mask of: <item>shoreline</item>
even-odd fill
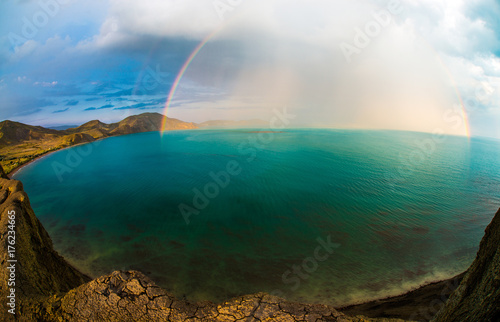
[[[284,301],[292,303],[301,303],[307,305],[323,305],[331,307],[341,313],[351,316],[364,316],[368,318],[381,319],[379,318],[408,320],[415,321],[431,321],[427,318],[436,314],[436,306],[441,307],[448,299],[460,284],[467,272],[467,270],[462,273],[451,275],[451,277],[435,280],[428,281],[400,293],[394,293],[370,299],[362,299],[358,301],[354,301],[349,304],[335,305],[327,301],[323,301],[291,300],[286,298],[282,298]],[[69,264],[80,272],[88,276],[94,280],[112,273],[105,273],[93,274],[76,262],[65,256],[61,255]],[[246,293],[242,295],[236,295],[228,297],[223,302],[230,302],[239,297],[253,296],[260,293]],[[183,299],[191,303],[200,303],[196,300],[184,297]],[[211,303],[221,303],[221,301],[205,300]],[[154,282],[156,283],[155,279],[146,275]],[[136,270],[141,273],[145,274],[142,270]],[[166,286],[158,286],[162,288],[166,288]],[[178,294],[176,298],[180,298]]]
[[[305,299],[296,300],[285,298],[284,299],[291,302],[297,302],[314,305],[318,304],[331,306],[340,312],[357,310],[360,308],[369,307],[372,311],[372,304],[377,309],[383,304],[397,302],[404,299],[406,302],[409,299],[417,298],[419,294],[424,293],[426,297],[435,294],[440,294],[440,297],[436,296],[436,299],[441,299],[444,295],[449,295],[458,285],[468,270],[465,271],[452,274],[446,277],[436,279],[424,280],[419,283],[415,283],[411,288],[399,288],[400,292],[388,291],[384,293],[381,292],[379,296],[365,297],[360,296],[356,299],[338,304],[333,304],[331,300],[326,299],[319,301],[309,301]],[[89,267],[89,262],[76,259],[75,257],[60,254],[67,262],[84,274],[94,279],[104,275],[108,274],[109,270],[103,270],[98,273],[92,271]],[[241,295],[232,295],[224,297],[223,301],[229,301]],[[184,299],[194,303],[200,300],[184,296]],[[220,300],[209,299],[201,300],[216,303],[220,302]],[[415,300],[413,303],[406,303],[406,306],[410,307],[414,305],[418,306]],[[167,288],[169,285],[158,285],[163,288]],[[243,293],[243,296],[253,294],[251,293]],[[143,273],[141,269],[134,269]],[[434,289],[440,287],[438,292]],[[154,281],[156,282],[154,278],[150,277]],[[174,295],[180,296],[178,293]],[[148,277],[150,275],[145,273]],[[264,291],[257,291],[262,292],[267,293]]]
[[[352,316],[357,315],[363,315],[372,318],[386,318],[415,319],[429,321],[429,317],[436,315],[436,306],[440,306],[444,304],[455,290],[456,290],[465,276],[468,270],[466,271],[447,279],[426,284],[397,296],[392,296],[360,303],[339,307],[335,307],[338,311]]]
[[[64,147],[50,151],[38,156],[27,162],[15,168],[10,172],[6,175],[10,178],[8,179],[12,179],[16,180],[13,177],[23,169],[27,166],[48,156],[54,153],[65,150],[71,148],[87,144],[91,144],[98,141],[104,139],[102,138],[91,142],[81,143],[69,146]]]
[[[147,132],[141,132],[125,134],[109,136],[96,139],[93,141],[89,142],[85,142],[72,145],[59,148],[52,151],[47,152],[15,168],[6,175],[10,178],[8,179],[13,179],[13,176],[19,172],[25,167],[34,162],[42,159],[54,153],[65,150],[71,148],[81,146],[88,144],[92,144],[96,142],[104,140],[115,137],[119,137],[129,135],[145,133],[157,132],[161,133],[163,131],[149,131]],[[173,131],[183,131],[183,129],[179,130],[170,130]],[[184,129],[187,130],[191,130],[189,129]]]
[[[395,295],[382,296],[380,297],[342,305],[333,305],[327,302],[317,302],[299,301],[282,298],[285,302],[294,303],[299,303],[307,305],[322,305],[334,308],[335,310],[348,316],[362,316],[375,319],[399,319],[407,321],[431,321],[428,317],[432,317],[437,313],[436,308],[444,305],[454,291],[457,289],[467,272],[466,271],[448,278],[424,283],[411,289]],[[107,275],[103,273],[95,275],[90,273],[79,265],[66,257],[61,255],[67,262],[80,272],[90,277],[94,280]],[[231,296],[222,302],[230,302],[242,296],[247,297],[253,296],[254,294],[239,295]],[[183,297],[190,303],[199,303],[198,301]],[[221,301],[206,300],[214,304],[221,303]],[[138,272],[144,274],[143,270]],[[152,277],[151,281],[156,282]],[[158,286],[164,289],[165,286]]]
[[[19,172],[25,167],[34,162],[40,160],[49,155],[55,152],[60,151],[63,149],[59,149],[57,150],[51,151],[37,157],[15,168],[10,172],[6,175],[10,178],[8,179],[14,179],[14,176]]]

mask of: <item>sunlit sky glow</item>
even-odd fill
[[[180,70],[188,58],[204,39],[209,39],[187,68],[177,87],[168,110],[168,116],[195,122],[217,119],[269,119],[275,109],[287,108],[295,117],[292,126],[413,130],[431,132],[438,129],[450,134],[467,135],[461,104],[465,106],[472,136],[500,137],[500,6],[495,0],[403,1],[251,0],[246,1],[164,0],[137,1],[127,0],[40,0],[5,0],[0,5],[0,120],[9,119],[35,125],[51,126],[80,124],[94,119],[110,122],[120,120],[129,115],[150,112],[163,113],[168,95]]]

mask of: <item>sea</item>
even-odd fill
[[[484,230],[500,206],[500,140],[437,135],[411,132],[363,130],[289,129],[278,131],[262,131],[258,129],[220,130],[198,130],[144,133],[115,137],[58,151],[28,165],[15,174],[15,179],[21,180],[36,214],[52,238],[55,249],[80,271],[96,277],[118,270],[139,270],[177,297],[195,301],[220,302],[239,295],[266,292],[294,301],[340,306],[403,293],[426,283],[451,277],[466,270],[475,257]]]

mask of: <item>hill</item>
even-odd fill
[[[130,116],[119,122],[108,124],[95,120],[86,123],[78,127],[69,129],[61,132],[73,134],[78,133],[88,134],[97,139],[105,137],[145,132],[160,131],[161,129],[164,116],[158,113],[142,113],[144,114]],[[166,130],[175,130],[194,129],[199,128],[193,123],[188,123],[172,118],[167,118],[166,125]]]
[[[39,126],[34,126],[7,120],[0,123],[0,164],[7,174],[24,164],[31,161],[40,156],[63,148],[79,144],[92,142],[96,140],[113,136],[155,131],[161,131],[164,115],[157,113],[144,113],[137,115],[130,116],[118,122],[108,124],[97,120],[93,120],[79,126],[62,130],[50,129]],[[237,121],[223,120],[213,120],[197,124],[186,122],[173,118],[167,118],[165,125],[166,131],[195,129],[199,128],[210,129],[245,128],[266,128],[270,125],[262,120],[257,119]]]
[[[47,139],[51,139],[56,137],[60,135],[59,131],[45,128],[38,126],[33,126],[7,120],[0,123],[0,148],[9,145],[13,145],[20,144],[26,141],[34,140]]]
[[[86,143],[112,136],[122,135],[145,132],[160,131],[164,117],[161,113],[145,113],[143,114],[130,116],[120,122],[108,124],[102,122],[98,120],[93,120],[77,127],[61,130],[48,129],[40,126],[33,126],[7,120],[0,123],[0,165],[4,168],[6,173],[9,173],[20,166],[40,156],[53,151],[78,144]],[[171,118],[167,118],[166,123],[166,130],[177,130],[194,129],[198,128],[197,124],[184,122],[180,120]]]

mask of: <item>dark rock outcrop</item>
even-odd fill
[[[368,317],[374,317],[397,318],[405,320],[426,321],[430,321],[435,315],[444,305],[454,290],[456,290],[463,278],[465,274],[465,272],[450,279],[445,280],[425,285],[417,289],[401,295],[368,302],[337,309],[341,312],[350,315],[364,315]]]
[[[53,249],[52,242],[48,234],[34,214],[22,185],[19,181],[4,179],[0,179],[0,234],[1,238],[0,249],[0,294],[2,299],[6,299],[14,288],[17,301],[16,310],[21,301],[33,300],[62,292],[66,292],[90,280],[89,278],[72,267]],[[11,272],[15,273],[15,286],[8,285]],[[4,316],[8,316],[6,304],[2,303],[0,314]],[[12,271],[8,267],[13,267]]]
[[[485,230],[485,235],[480,243],[480,247],[475,260],[469,268],[464,278],[457,289],[451,296],[443,309],[439,311],[432,321],[440,322],[463,321],[489,321],[496,322],[500,321],[500,209]]]
[[[0,165],[0,178],[3,179],[9,179],[2,167]]]

